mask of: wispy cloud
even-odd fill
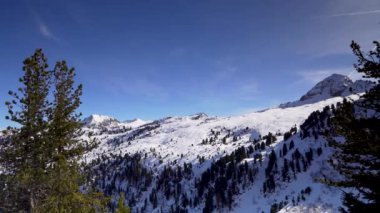
[[[52,40],[59,41],[58,37],[55,35],[46,23],[46,22],[34,7],[30,4],[28,4],[28,8],[30,13],[36,24],[38,32],[45,38],[48,39]]]
[[[39,31],[44,37],[49,39],[58,40],[56,36],[54,35],[46,24],[41,21],[38,21],[38,27]]]
[[[378,18],[380,14],[379,0],[368,0],[364,1],[352,0],[338,0],[334,1],[324,1],[320,3],[324,5],[322,10],[313,12],[308,27],[301,28],[299,35],[301,35],[295,44],[297,54],[306,55],[312,58],[317,58],[328,57],[332,55],[343,55],[352,54],[349,44],[353,40],[359,43],[363,49],[372,48],[372,41],[378,39],[380,35]]]
[[[329,17],[338,17],[349,16],[353,16],[366,15],[380,13],[380,9],[377,10],[363,11],[352,12],[346,13],[344,13],[336,14],[328,16]]]

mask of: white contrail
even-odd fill
[[[358,12],[344,13],[332,15],[328,16],[330,17],[336,17],[347,16],[351,16],[364,15],[371,14],[380,13],[380,8],[379,10],[364,11]]]

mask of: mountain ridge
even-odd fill
[[[332,74],[317,83],[298,100],[284,103],[281,104],[277,107],[283,108],[292,107],[310,104],[314,103],[331,98],[336,97],[345,97],[354,94],[361,94],[367,91],[373,87],[374,83],[370,81],[366,80],[358,80],[354,81],[345,75],[339,74]],[[99,124],[103,122],[111,121],[125,124],[134,122],[144,124],[151,122],[153,120],[145,120],[137,118],[121,122],[117,119],[113,117],[105,115],[93,114],[83,119],[87,125],[92,116],[101,117],[105,120],[102,121],[99,117],[97,121],[92,122]],[[202,117],[209,117],[206,113],[200,112],[187,116]],[[264,108],[266,109],[257,110],[257,112],[262,112],[272,108]],[[164,119],[167,117],[156,119],[159,120]],[[171,117],[182,117],[180,116],[168,116]],[[135,127],[139,125],[133,125]]]
[[[333,152],[332,148],[328,146],[320,128],[327,125],[326,117],[334,109],[336,104],[344,99],[357,100],[361,96],[354,91],[346,90],[348,85],[354,85],[344,78],[335,84],[340,92],[335,94],[348,96],[331,97],[311,103],[304,102],[297,106],[272,108],[260,111],[230,117],[209,116],[203,113],[185,116],[165,117],[132,129],[122,129],[122,126],[112,125],[99,127],[89,126],[83,129],[85,133],[82,137],[86,140],[93,139],[99,141],[99,147],[84,157],[85,162],[94,162],[91,167],[94,174],[101,174],[108,170],[107,176],[95,175],[94,179],[97,186],[108,195],[117,197],[120,191],[125,193],[125,198],[134,212],[172,212],[173,208],[188,212],[252,212],[270,212],[274,204],[278,211],[283,212],[291,211],[296,212],[312,211],[317,212],[336,212],[341,204],[339,196],[341,192],[337,189],[315,181],[320,178],[335,174],[333,169],[329,167],[327,161]],[[233,163],[236,168],[230,171],[232,176],[227,173],[210,180],[209,174],[221,165],[227,166]],[[281,171],[285,168],[284,159],[298,165],[287,179],[283,179]],[[217,202],[222,194],[215,194],[218,188],[231,196],[231,200],[221,204]],[[268,174],[268,169],[272,152],[278,157],[276,169]],[[134,170],[127,170],[132,166],[145,175],[138,174],[134,180]],[[245,166],[247,173],[238,173],[241,165]],[[208,196],[212,196],[214,204],[209,206]],[[298,155],[302,157],[299,163],[293,157]],[[221,181],[228,177],[228,182],[221,186]],[[239,159],[231,161],[233,155]],[[319,91],[327,91],[325,86]],[[92,131],[91,138],[86,135]],[[318,84],[312,88],[320,88]],[[239,180],[238,176],[244,178]]]
[[[367,82],[357,84],[358,89],[346,89],[356,84],[343,76],[331,76],[325,79],[329,84],[318,82],[306,95],[302,101],[286,107],[277,107],[230,117],[212,116],[202,113],[185,116],[166,117],[153,121],[145,121],[138,119],[121,122],[113,117],[93,114],[85,119],[80,138],[84,141],[95,141],[99,144],[95,149],[84,155],[81,161],[86,164],[86,173],[89,178],[87,182],[113,198],[111,209],[115,207],[118,196],[123,193],[127,204],[131,207],[132,212],[187,212],[191,213],[206,212],[270,212],[274,210],[280,212],[337,212],[341,203],[341,191],[334,187],[323,184],[316,180],[327,177],[340,175],[329,166],[328,161],[334,152],[323,135],[323,127],[329,127],[328,117],[334,112],[335,106],[345,98],[355,102],[361,95],[356,93],[366,87]],[[327,98],[318,101],[320,97]]]

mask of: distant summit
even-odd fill
[[[86,126],[101,125],[108,125],[112,123],[118,123],[120,122],[116,119],[112,117],[103,115],[94,114],[84,119],[83,121]]]
[[[196,114],[190,116],[192,119],[197,120],[202,118],[206,118],[209,116],[205,113],[201,112],[200,113],[196,113]]]
[[[153,121],[148,121],[137,118],[132,120],[127,120],[123,122],[124,125],[128,127],[135,128],[151,122]]]
[[[110,127],[108,128],[115,127],[113,128],[120,127],[131,128],[133,129],[148,123],[153,122],[149,120],[143,120],[138,118],[121,122],[118,120],[114,118],[109,116],[96,114],[93,114],[88,117],[83,119],[83,122],[86,128],[87,127],[92,128],[92,127],[96,128],[103,127]]]
[[[354,94],[362,93],[368,90],[373,86],[373,82],[370,81],[358,80],[354,82],[347,76],[339,74],[333,74],[318,83],[310,90],[297,101],[285,103],[280,105],[281,108],[291,107],[314,103],[331,98],[336,97],[345,97],[349,95]]]
[[[319,99],[320,100],[329,98],[334,97],[341,96],[350,91],[348,91],[353,82],[349,77],[343,75],[337,74],[333,74],[315,85],[315,86],[304,95],[301,97],[299,101],[303,101]]]

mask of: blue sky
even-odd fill
[[[21,75],[22,60],[33,53],[36,48],[43,48],[51,64],[60,59],[64,59],[77,70],[77,81],[84,84],[83,103],[80,110],[85,116],[94,113],[111,115],[121,120],[134,118],[153,119],[173,115],[184,115],[200,112],[205,112],[212,115],[231,115],[277,105],[282,102],[297,99],[319,80],[333,73],[349,74],[355,61],[349,48],[350,40],[356,40],[365,48],[370,48],[372,41],[380,38],[380,0],[321,0],[315,1],[293,0],[286,1],[230,0],[170,0],[132,0],[80,0],[51,1],[31,0],[13,0],[0,2],[0,103],[10,100],[6,91],[19,87],[17,80]],[[0,109],[0,128],[9,124],[2,118],[6,115],[5,104]]]

